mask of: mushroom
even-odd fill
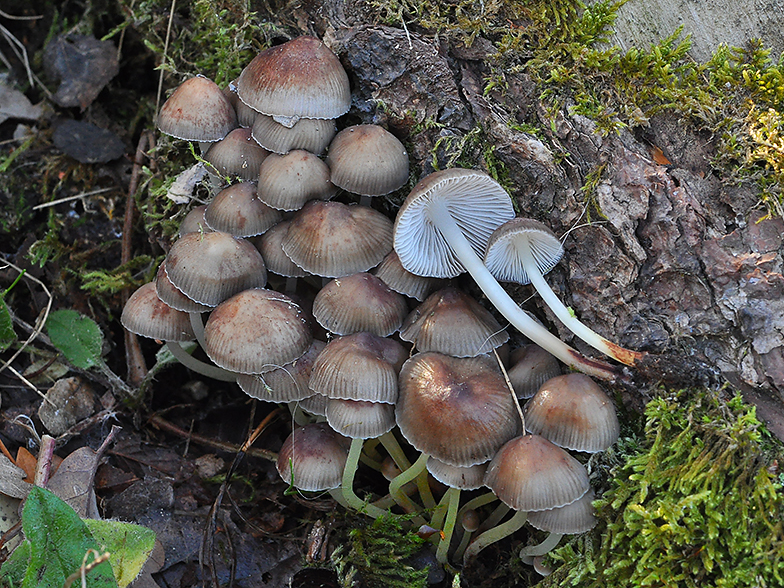
[[[531,283],[547,305],[567,328],[584,341],[599,351],[626,365],[634,366],[646,354],[625,349],[596,333],[577,319],[555,294],[542,276],[555,266],[563,255],[563,246],[551,229],[542,223],[531,219],[518,217],[503,224],[494,231],[487,244],[484,260],[487,267],[497,279],[525,284]]]
[[[510,357],[511,366],[507,374],[518,398],[525,399],[533,397],[542,385],[548,380],[557,376],[561,375],[561,368],[556,358],[536,344],[526,344],[512,351]]]
[[[281,221],[283,216],[281,212],[270,207],[259,199],[256,195],[256,185],[250,182],[239,182],[220,191],[207,206],[204,215],[204,220],[213,231],[220,231],[228,233],[236,237],[248,237],[262,234]]]
[[[292,150],[302,149],[317,155],[321,155],[335,135],[336,131],[335,122],[330,119],[321,119],[303,118],[290,127],[285,126],[275,121],[273,117],[258,113],[252,126],[252,136],[257,143],[269,151],[279,154],[285,154]]]
[[[454,277],[467,270],[488,298],[505,318],[525,335],[571,367],[606,380],[614,380],[620,375],[618,369],[604,362],[587,358],[561,341],[525,313],[500,285],[486,267],[477,253],[483,253],[492,232],[499,226],[515,216],[509,196],[499,184],[483,172],[463,169],[449,169],[430,174],[417,184],[399,210],[394,226],[394,246],[404,268],[415,274],[436,277]]]
[[[330,171],[326,164],[314,154],[304,150],[293,150],[284,155],[271,154],[261,165],[258,176],[258,198],[272,208],[284,211],[300,210],[309,200],[330,200],[337,192],[337,188],[330,180]]]
[[[254,181],[258,178],[260,166],[270,152],[262,147],[252,138],[250,128],[236,128],[220,141],[213,143],[204,155],[204,159],[212,165],[212,171],[222,176],[236,176],[246,181]]]

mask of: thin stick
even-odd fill
[[[518,399],[506,370],[495,348],[493,348],[493,352],[512,398],[513,403],[517,410],[522,426],[522,434],[525,435],[526,431],[524,415]]]
[[[99,194],[111,191],[117,189],[113,187],[103,188],[90,191],[71,196],[40,204],[32,207],[32,210],[39,210],[57,205],[63,203]]]
[[[40,448],[37,460],[34,482],[35,485],[43,488],[47,485],[50,477],[51,465],[53,455],[56,443],[54,438],[46,434],[42,436]]]
[[[160,74],[156,100],[156,107],[155,111],[157,116],[159,110],[163,84],[163,80],[165,68],[165,63],[167,55],[171,32],[174,12],[175,10],[176,0],[172,0],[164,45],[161,66],[161,70]]]

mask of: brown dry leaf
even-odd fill
[[[37,460],[25,447],[18,447],[17,454],[15,462],[17,466],[24,470],[26,474],[24,481],[32,484],[34,482]]]
[[[58,436],[64,433],[71,427],[80,421],[92,415],[94,411],[95,395],[90,385],[79,376],[59,379],[46,393],[46,400],[41,405],[38,411],[38,415],[42,423],[52,435]]]
[[[46,487],[72,507],[80,517],[99,518],[93,484],[94,476],[101,456],[89,447],[83,447],[76,450],[63,460],[55,475],[50,480]]]
[[[33,484],[24,481],[26,474],[24,470],[16,465],[4,454],[0,454],[0,493],[15,498],[25,498]]]

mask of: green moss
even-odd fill
[[[682,391],[652,400],[647,407],[645,432],[638,444],[627,445],[628,459],[614,471],[610,489],[595,503],[600,523],[595,530],[551,554],[551,563],[561,566],[539,586],[605,587],[610,586],[645,587],[752,587],[780,586],[784,581],[784,493],[774,471],[782,450],[757,420],[754,407],[744,403],[739,395],[727,399],[723,393]]]
[[[424,588],[427,584],[428,568],[417,570],[407,563],[406,559],[414,555],[423,547],[425,540],[414,532],[406,528],[406,517],[394,516],[382,516],[369,523],[364,518],[353,521],[354,525],[348,532],[348,536],[343,540],[333,554],[331,559],[337,572],[341,586],[348,588],[354,585],[355,581],[360,580],[363,586],[377,586],[409,588]]]

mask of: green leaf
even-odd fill
[[[101,551],[101,547],[93,537],[85,524],[71,507],[51,492],[38,487],[32,487],[23,509],[22,518],[22,528],[25,536],[30,545],[30,554],[29,563],[21,584],[21,588],[61,588],[69,576],[80,569],[89,550]],[[117,588],[110,562],[103,562],[87,573],[87,584],[89,588]],[[87,564],[95,558],[88,555]]]
[[[13,328],[13,324],[9,309],[4,299],[4,296],[0,296],[0,352],[6,351],[17,338]]]
[[[56,311],[50,314],[46,323],[47,332],[54,346],[77,368],[88,369],[102,363],[101,355],[102,341],[102,334],[97,324],[91,319],[80,314],[73,310],[65,309]]]
[[[24,540],[10,555],[0,568],[0,586],[17,586],[21,585],[30,562],[30,554],[31,546],[29,540]]]
[[[93,536],[103,548],[111,553],[110,562],[119,588],[123,588],[132,582],[139,574],[150,555],[155,544],[155,532],[145,527],[135,524],[109,520],[82,519]]]

